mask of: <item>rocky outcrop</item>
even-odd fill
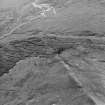
[[[58,32],[55,32],[55,35],[50,35],[36,36],[24,39],[18,40],[20,39],[14,40],[12,40],[7,43],[2,43],[0,49],[0,53],[1,59],[0,63],[1,69],[0,76],[1,74],[1,89],[2,93],[5,86],[7,91],[7,87],[11,89],[11,87],[13,91],[17,91],[19,92],[23,91],[23,94],[19,93],[20,96],[16,95],[16,97],[13,96],[13,99],[9,98],[12,99],[8,101],[7,102],[5,98],[1,98],[1,102],[5,103],[9,102],[14,105],[16,103],[21,102],[16,98],[21,96],[22,100],[26,97],[25,101],[21,101],[23,102],[30,103],[36,103],[36,100],[32,97],[40,97],[38,103],[44,102],[42,101],[45,96],[44,100],[48,100],[47,95],[47,94],[51,95],[51,97],[56,97],[55,95],[59,96],[58,95],[58,94],[64,98],[61,98],[61,100],[65,100],[63,104],[67,103],[66,102],[74,105],[74,103],[78,105],[78,101],[79,102],[84,105],[84,103],[88,103],[90,105],[95,105],[94,100],[94,99],[90,97],[97,97],[101,100],[104,101],[105,94],[104,92],[105,88],[104,73],[105,75],[104,68],[104,53],[105,49],[104,44],[105,43],[104,39],[100,39],[99,37],[104,37],[104,34],[94,33],[87,31],[83,31],[85,32],[78,32],[77,34],[75,33],[68,37],[66,36],[61,35],[63,36],[58,35]],[[62,94],[67,95],[68,92],[69,94],[69,90],[67,87],[70,85],[70,91],[72,91],[73,91],[71,88],[77,88],[76,92],[72,93],[70,92],[70,96],[72,94],[76,94],[78,93],[84,95],[77,98],[72,100],[73,97],[67,96],[62,96]],[[26,92],[31,91],[34,95],[29,97],[28,93]],[[61,76],[66,74],[65,73],[66,71],[69,76],[71,77],[66,76],[68,77]],[[54,96],[52,96],[52,90],[53,91],[55,92]],[[42,79],[40,78],[47,78],[46,80]],[[84,98],[82,97],[86,98],[82,101],[80,100]],[[70,77],[70,82],[67,82]],[[39,83],[40,85],[36,85],[34,84]],[[64,89],[60,91],[59,89],[62,88]],[[69,97],[69,99],[65,98],[64,97]],[[51,83],[51,80],[53,84],[48,84]],[[28,87],[26,86],[31,83]],[[56,94],[55,89],[58,93]],[[40,71],[41,69],[41,75],[40,73],[39,75]],[[6,77],[8,79],[5,81]],[[67,88],[68,89],[66,91],[65,88]],[[53,75],[53,71],[54,73],[54,78]],[[46,92],[47,90],[49,92],[47,93]],[[34,74],[33,72],[35,72],[35,76]],[[80,90],[82,90],[82,94]],[[86,33],[86,36],[82,36],[85,35]],[[60,83],[63,82],[64,80],[64,83]],[[25,96],[21,95],[24,94]],[[2,100],[5,99],[5,101]],[[57,72],[58,74],[55,73]],[[61,73],[63,72],[64,74]],[[46,81],[48,80],[49,82]],[[50,99],[53,100],[52,98]]]

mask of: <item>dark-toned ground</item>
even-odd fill
[[[66,5],[61,9],[61,5],[64,1],[63,0],[57,9],[57,14],[55,15],[48,14],[48,17],[44,18],[45,17],[39,17],[31,21],[26,24],[22,25],[14,30],[16,24],[17,20],[13,20],[14,26],[11,22],[8,26],[12,25],[14,28],[8,28],[11,30],[7,30],[1,23],[1,27],[5,30],[0,30],[1,34],[0,41],[0,105],[105,105],[105,36],[104,27],[105,29],[104,22],[104,8],[100,6],[96,3],[95,5],[91,4],[91,6],[86,4],[87,2],[72,4]],[[16,18],[18,16],[15,14]],[[5,19],[3,17],[5,23]]]

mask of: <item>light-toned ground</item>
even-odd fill
[[[102,7],[98,4],[94,5],[96,4],[91,4],[91,5],[84,2],[79,2],[75,3],[71,3],[67,5],[67,7],[62,8],[58,8],[56,9],[57,13],[57,15],[48,15],[48,17],[46,18],[36,18],[32,21],[28,22],[26,20],[26,23],[22,25],[22,24],[18,27],[17,25],[17,28],[13,28],[11,32],[9,33],[11,34],[7,34],[3,36],[10,35],[11,35],[12,32],[18,33],[19,32],[23,32],[27,30],[27,31],[30,30],[37,28],[44,30],[60,30],[60,29],[64,30],[68,29],[72,31],[88,30],[92,30],[92,31],[94,30],[96,32],[103,32],[105,29],[105,23],[104,25],[105,18],[105,14],[104,7]],[[23,14],[27,14],[23,12],[22,11],[23,16],[26,16]],[[26,11],[25,11],[25,12],[29,13]]]

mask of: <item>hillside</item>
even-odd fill
[[[33,8],[30,4],[26,4],[20,8],[20,12],[17,11],[17,9],[2,9],[0,17],[0,53],[0,105],[105,105],[105,30],[105,12],[104,1],[99,2],[84,0],[80,1],[80,0],[71,1],[67,0],[43,0],[38,3],[48,3],[55,8],[57,14],[53,14],[52,11],[46,12],[46,17],[40,16],[40,9]],[[33,16],[36,17],[31,20],[26,17]]]

